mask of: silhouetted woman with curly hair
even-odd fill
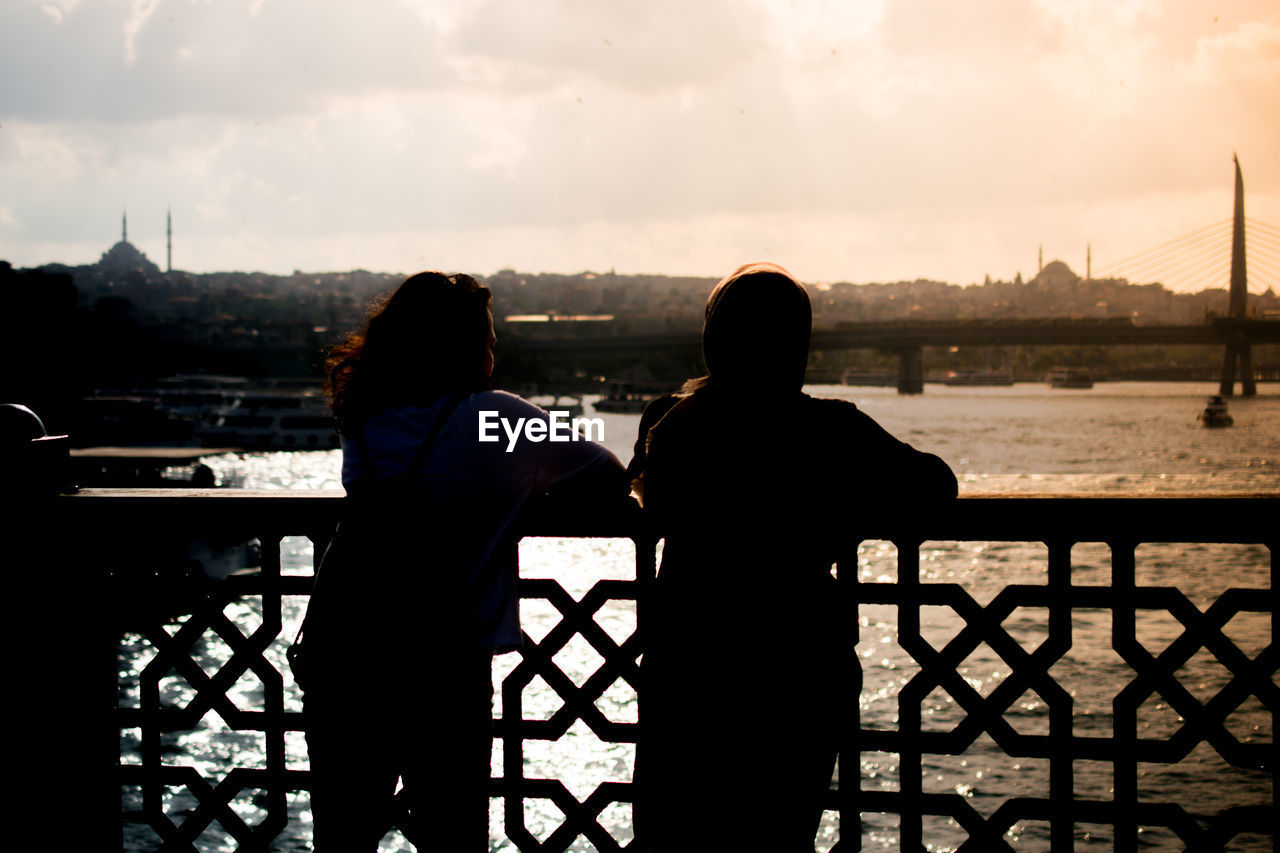
[[[374,852],[382,835],[397,821],[418,850],[488,851],[488,792],[491,738],[491,656],[520,644],[516,587],[516,519],[530,499],[569,484],[595,499],[626,499],[626,476],[618,460],[602,446],[585,441],[508,443],[479,441],[480,417],[548,420],[548,413],[516,396],[490,388],[495,342],[489,290],[468,276],[425,272],[412,276],[371,312],[366,328],[348,337],[330,356],[329,395],[342,440],[342,481],[348,492],[347,510],[318,571],[303,631],[305,721],[311,765],[315,844],[318,853]]]

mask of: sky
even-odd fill
[[[117,239],[127,210],[130,241],[164,266],[166,211],[172,210],[176,270],[309,271],[601,272],[720,276],[746,261],[773,260],[810,283],[931,278],[960,284],[1035,275],[1040,252],[1083,273],[1089,246],[1094,274],[1119,271],[1116,262],[1231,217],[1234,153],[1244,169],[1247,215],[1280,228],[1280,0],[299,0],[5,0],[0,6],[0,257],[18,266],[92,263]]]

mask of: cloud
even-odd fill
[[[176,0],[104,0],[52,8],[15,0],[0,11],[0,100],[9,116],[43,120],[143,121],[192,114],[259,116],[309,110],[330,95],[373,91],[430,89],[450,85],[454,75],[441,63],[440,34],[419,15],[394,0],[367,0],[358,4],[337,0],[221,0],[211,3]]]
[[[124,45],[124,61],[126,66],[136,63],[136,49],[137,37],[162,0],[133,0],[128,17],[123,27]]]
[[[655,92],[677,87],[706,85],[732,77],[736,69],[767,49],[769,18],[757,5],[729,0],[706,0],[692,5],[684,0],[646,0],[642,2],[598,2],[594,0],[483,0],[455,33],[459,61],[474,81],[503,88],[525,90],[594,82],[626,91]]]
[[[1278,26],[1274,0],[1235,0],[1213,10],[1142,2],[919,0],[846,4],[800,0],[654,0],[630,2],[475,0],[99,0],[20,1],[0,5],[0,182],[6,188],[5,245],[45,246],[59,233],[70,247],[112,240],[124,205],[140,240],[171,203],[185,246],[204,246],[211,265],[319,268],[322,257],[353,266],[407,268],[417,256],[449,251],[453,267],[483,271],[527,259],[548,268],[594,265],[715,274],[733,256],[786,250],[786,262],[814,278],[896,274],[872,259],[893,254],[904,276],[939,275],[967,250],[966,275],[1012,275],[1000,249],[1033,257],[1032,245],[1057,229],[1075,243],[1101,233],[1146,235],[1123,216],[1154,216],[1148,230],[1181,233],[1225,215],[1212,200],[1230,192],[1230,153],[1239,150],[1251,192],[1251,216],[1280,185],[1280,158],[1275,154]],[[351,261],[363,239],[370,257]],[[1160,214],[1176,202],[1196,209]]]

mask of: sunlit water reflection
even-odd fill
[[[816,388],[813,393],[853,400],[898,436],[949,460],[967,492],[1280,492],[1280,400],[1274,396],[1231,401],[1236,427],[1224,430],[1198,429],[1194,418],[1211,385],[1116,383],[1085,391],[1050,390],[1046,386],[964,389],[929,386],[923,397],[899,397],[890,389]],[[1139,585],[1177,585],[1202,609],[1228,587],[1267,588],[1269,553],[1258,545],[1142,545],[1137,556]],[[1073,647],[1050,672],[1072,696],[1076,735],[1110,736],[1112,699],[1132,676],[1111,645],[1109,611],[1074,610]],[[960,793],[985,817],[1011,796],[1048,796],[1047,761],[1008,757],[984,734],[961,756],[926,756],[923,791]],[[960,584],[982,605],[1008,584],[1044,584],[1046,548],[1040,543],[933,542],[921,549],[921,581]],[[1143,765],[1139,781],[1140,798],[1181,802],[1198,812],[1272,800],[1269,776],[1230,767],[1204,743],[1177,765]],[[863,727],[893,730],[898,726],[898,691],[920,668],[897,644],[895,607],[863,605],[857,653],[865,676],[860,701]],[[561,779],[574,796],[584,800],[601,782],[630,780],[634,748],[602,742],[580,721],[558,741],[526,744],[525,775]],[[601,578],[630,578],[635,566],[629,541],[536,539],[521,543],[523,576],[556,578],[576,600]],[[208,461],[223,482],[248,488],[337,489],[340,454],[327,451],[216,457]],[[262,735],[232,731],[215,711],[195,730],[165,736],[166,762],[193,766],[216,783],[230,766],[264,767]],[[984,644],[959,666],[959,675],[984,696],[1010,674],[1008,664]],[[1176,675],[1201,702],[1226,685],[1230,674],[1204,649]],[[143,637],[127,634],[121,650],[121,703],[138,705],[138,674],[155,653]],[[1083,542],[1073,550],[1073,583],[1106,585],[1111,579],[1106,545]],[[1270,741],[1271,715],[1251,696],[1227,721],[1231,732],[1242,742]],[[896,549],[889,542],[863,542],[858,553],[862,581],[891,581],[897,576]],[[1250,657],[1270,642],[1270,617],[1241,613],[1223,631]],[[866,790],[896,790],[899,782],[897,755],[867,752],[861,758],[861,785]],[[964,718],[964,710],[944,690],[935,690],[920,707],[926,731],[950,731]],[[1138,615],[1139,640],[1155,655],[1183,630],[1168,613],[1145,611]],[[300,697],[282,657],[305,603],[285,600],[286,629],[267,655],[286,678],[286,709],[300,710]],[[601,658],[580,635],[554,658],[571,680],[580,685],[598,666]],[[290,795],[290,826],[272,850],[309,850],[310,817],[306,795]],[[1029,690],[1005,716],[1019,733],[1047,733],[1046,704]],[[1110,799],[1111,764],[1076,762],[1076,797]],[[929,607],[922,612],[922,636],[939,649],[964,626],[951,608]],[[1046,637],[1044,612],[1021,607],[1003,626],[1029,652]],[[1139,711],[1140,737],[1166,736],[1181,720],[1157,696]],[[629,458],[639,416],[604,414],[606,442],[624,462]],[[596,704],[611,721],[636,720],[636,694],[620,679]],[[521,694],[526,719],[547,719],[562,705],[556,693],[537,678]],[[864,848],[897,848],[897,818],[865,815]],[[634,606],[613,601],[596,620],[617,643],[635,627]],[[537,641],[556,624],[560,614],[544,601],[523,604],[522,626]],[[952,851],[965,837],[951,821],[927,818],[924,832],[929,850]],[[309,573],[314,553],[309,539],[289,537],[281,545],[285,572]],[[530,800],[525,821],[538,838],[547,838],[563,818],[550,802]],[[155,850],[155,835],[128,817],[140,804],[140,792],[126,791],[126,828],[129,850]],[[193,657],[210,676],[231,656],[227,644],[207,631]],[[1048,850],[1047,826],[1028,821],[1014,826],[1006,840],[1019,849]],[[226,615],[247,634],[260,621],[261,601],[248,598],[228,606]],[[227,694],[238,709],[261,707],[262,685],[250,673]],[[617,805],[601,815],[601,823],[623,844],[630,838],[630,809]],[[1076,843],[1083,849],[1110,849],[1110,828],[1079,823]],[[160,684],[163,702],[182,707],[195,692],[176,674]],[[1142,835],[1145,850],[1182,850],[1173,833],[1149,827]],[[216,823],[199,838],[200,851],[235,850],[234,844]],[[165,810],[177,820],[196,803],[185,791],[169,791]],[[514,849],[504,838],[501,804],[491,808],[492,851]],[[299,734],[289,740],[288,767],[306,768],[306,747]],[[817,850],[828,851],[839,835],[833,815],[826,815]],[[262,804],[247,798],[232,805],[250,823],[262,814]],[[125,731],[122,740],[123,761],[137,762],[137,732]],[[1232,850],[1271,850],[1271,840],[1238,837]],[[513,669],[517,653],[495,659],[495,684]],[[409,851],[408,843],[394,833],[384,840],[383,851]],[[493,772],[502,767],[501,742],[495,742]],[[596,849],[581,838],[573,850]]]

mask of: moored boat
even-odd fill
[[[1048,372],[1048,382],[1052,388],[1066,388],[1087,389],[1093,387],[1094,381],[1092,371],[1087,368],[1079,367],[1055,367]]]
[[[1015,383],[1012,372],[1008,370],[967,370],[949,371],[943,383],[950,386],[1011,386]]]
[[[182,446],[192,444],[196,424],[193,419],[176,416],[167,410],[160,400],[150,396],[120,393],[116,394],[97,394],[81,399],[74,412],[70,431],[73,443],[78,446]]]
[[[880,387],[894,387],[898,383],[896,374],[881,370],[872,369],[848,368],[842,376],[842,384],[849,386]]]
[[[840,368],[830,367],[822,367],[810,365],[806,369],[804,381],[804,385],[824,385],[841,384],[844,371]]]
[[[246,392],[230,396],[230,403],[212,414],[208,423],[199,427],[195,433],[205,444],[230,445],[246,449],[291,450],[336,448],[340,444],[334,421],[322,395],[303,392]]]
[[[649,402],[661,395],[662,391],[653,384],[618,381],[608,381],[605,394],[592,405],[596,412],[640,414],[645,410]]]

